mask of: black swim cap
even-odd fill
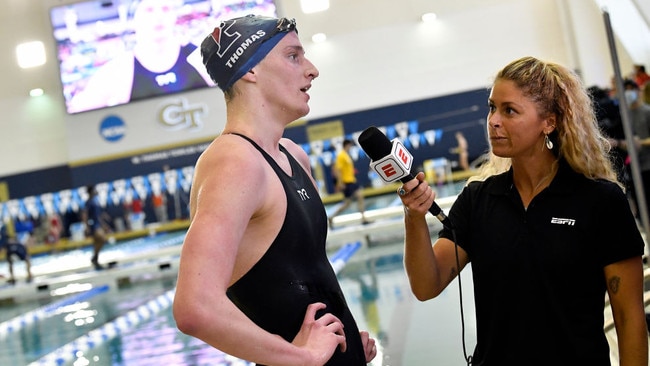
[[[269,17],[254,15],[245,16],[224,21],[208,36],[204,40],[201,45],[201,53],[203,61],[208,73],[214,82],[224,91],[228,89],[247,72],[259,63],[283,37],[291,31],[296,31],[295,19]]]

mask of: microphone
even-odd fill
[[[376,171],[383,181],[391,183],[399,179],[403,184],[416,178],[410,173],[413,157],[399,140],[395,139],[391,142],[378,128],[371,126],[363,131],[359,136],[358,141],[361,147],[371,160],[370,167]],[[451,222],[438,205],[434,201],[429,210],[445,227],[452,228]]]

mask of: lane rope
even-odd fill
[[[110,287],[107,285],[102,285],[80,293],[65,298],[40,308],[33,310],[11,319],[0,323],[0,341],[11,335],[21,330],[27,326],[47,318],[57,313],[57,310],[63,307],[87,300],[97,295],[108,291]]]
[[[96,348],[108,341],[135,328],[137,325],[150,318],[154,315],[169,308],[173,303],[175,289],[172,289],[140,306],[113,320],[68,343],[35,361],[29,364],[29,366],[54,365],[64,365],[78,358],[79,355]],[[331,256],[329,260],[336,274],[345,266],[348,261],[361,247],[361,242],[347,243]],[[52,306],[53,309],[59,306]]]

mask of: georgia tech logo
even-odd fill
[[[297,190],[297,192],[300,197],[302,201],[305,201],[310,199],[306,190],[307,189],[303,189],[305,188]]]
[[[203,103],[190,105],[188,101],[184,98],[180,98],[175,101],[169,103],[162,106],[159,115],[159,121],[164,128],[169,130],[176,131],[184,129],[194,130],[201,129],[203,126],[202,116],[206,114],[207,110],[207,106]]]
[[[571,226],[575,226],[576,219],[560,218],[552,217],[551,222],[553,224],[564,225]]]

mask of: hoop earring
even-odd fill
[[[553,142],[550,139],[548,134],[546,134],[544,139],[545,147],[546,145],[547,149],[552,150],[554,146]]]

